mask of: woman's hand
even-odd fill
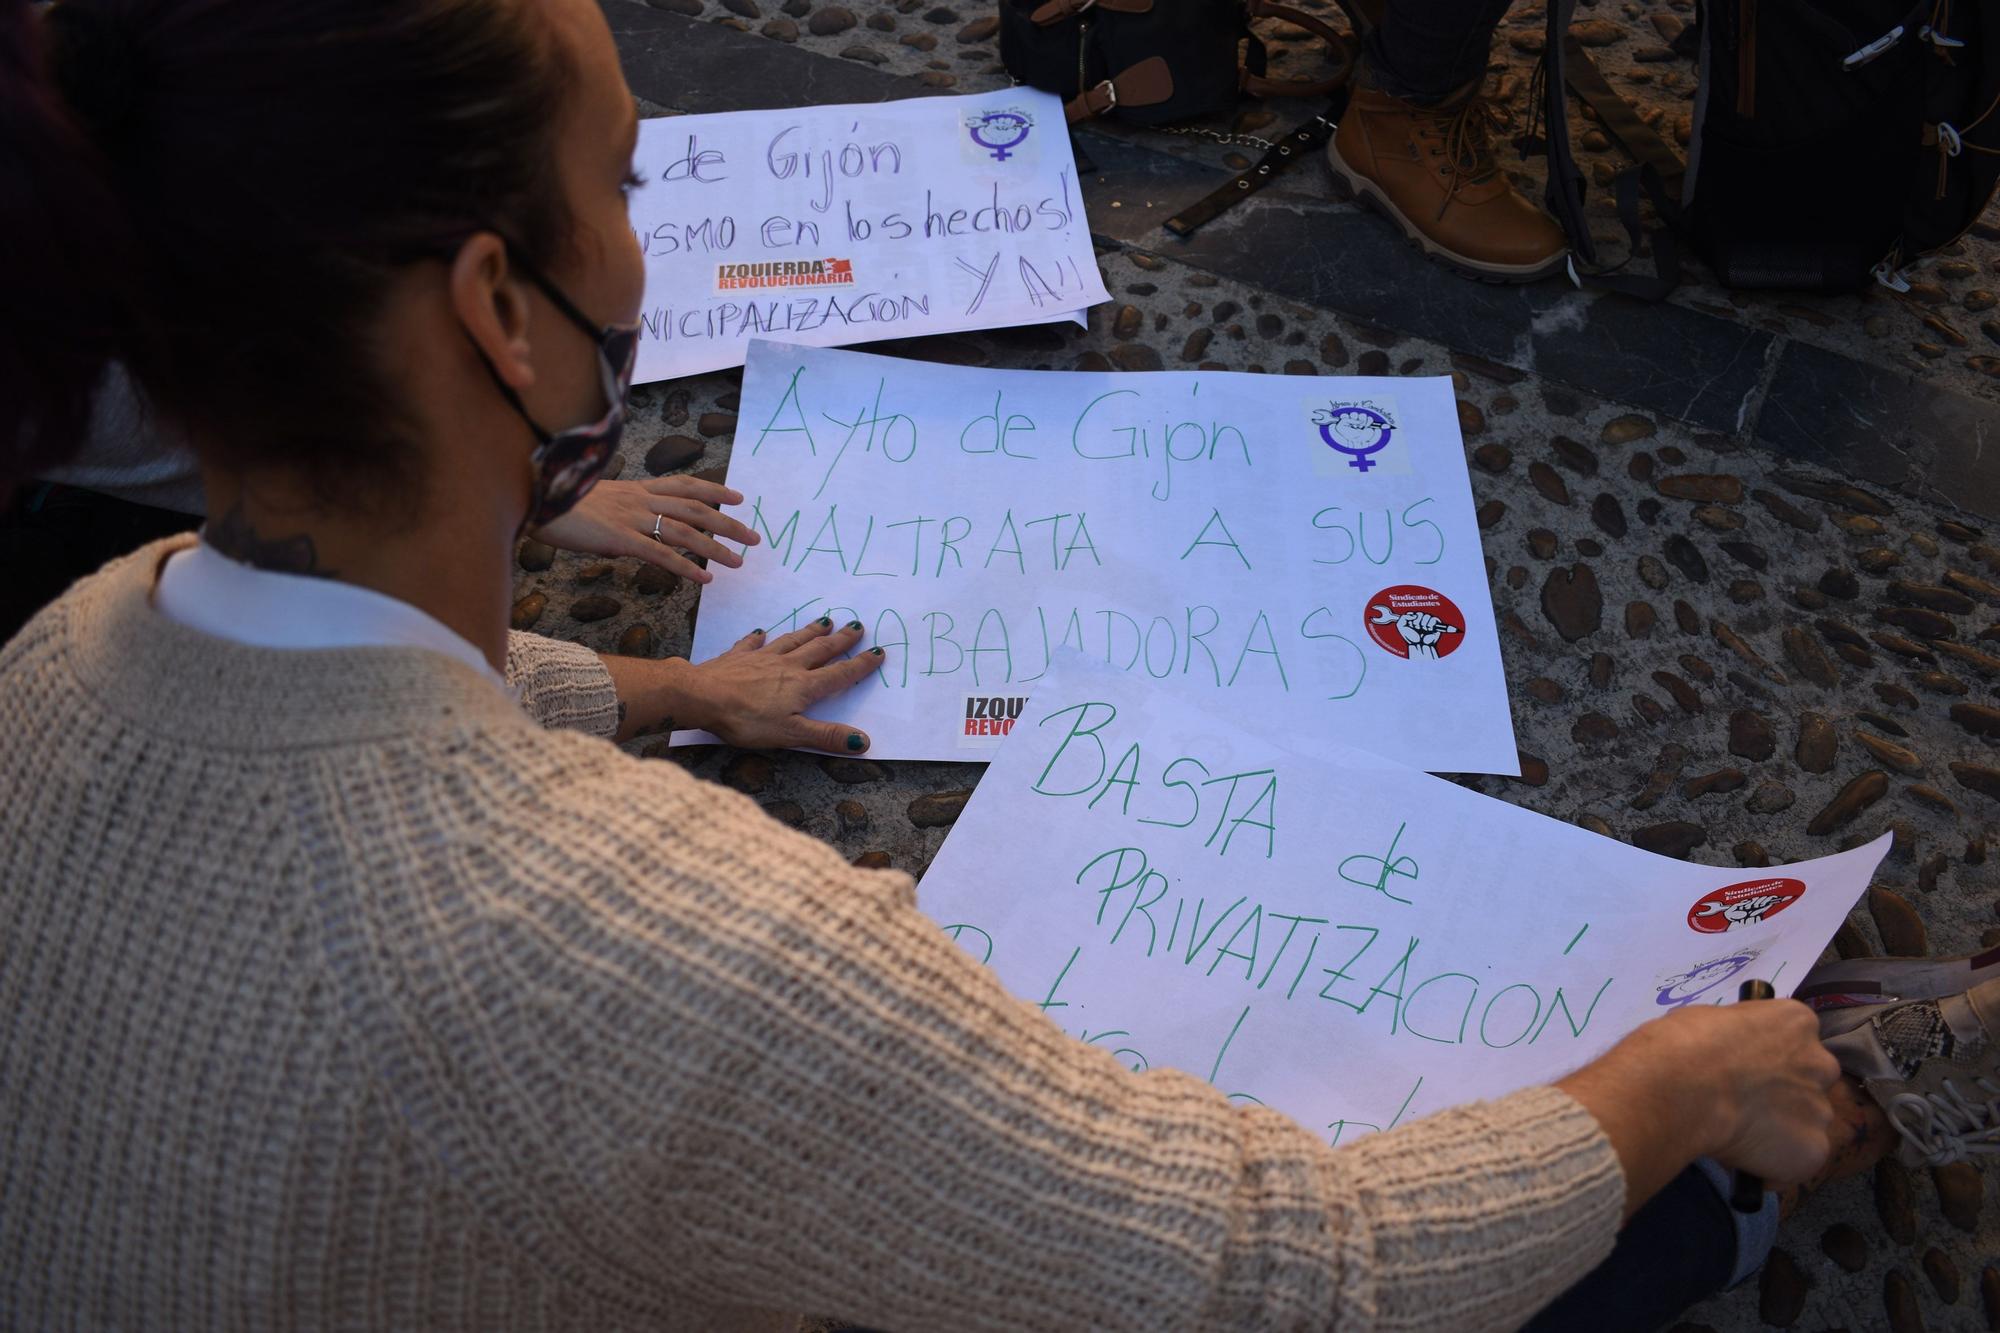
[[[1808,1179],[1822,1167],[1829,1152],[1833,1110],[1828,1091],[1840,1076],[1837,1060],[1820,1044],[1816,1017],[1805,1005],[1787,999],[1724,1005],[1690,1005],[1639,1027],[1596,1061],[1556,1083],[1595,1115],[1618,1153],[1627,1178],[1627,1216],[1694,1158],[1709,1155],[1727,1167],[1755,1172],[1773,1187]]]
[[[686,551],[732,568],[742,565],[742,557],[721,544],[718,537],[753,546],[761,540],[754,530],[720,512],[718,506],[742,504],[743,495],[725,486],[687,476],[670,476],[641,481],[600,481],[568,512],[533,533],[540,540],[564,549],[613,557],[636,557],[698,584],[708,584],[715,576],[680,553]],[[659,539],[653,537],[657,519]]]
[[[722,655],[687,670],[683,692],[690,700],[677,715],[683,725],[698,725],[733,745],[745,748],[802,747],[856,755],[868,749],[869,737],[845,724],[805,718],[804,710],[855,685],[880,668],[885,658],[880,648],[851,657],[843,656],[859,644],[864,634],[858,621],[837,630],[827,618],[770,640],[760,629],[745,637]]]
[[[1726,1166],[1754,1172],[1773,1184],[1806,1181],[1823,1166],[1829,1150],[1833,1108],[1828,1092],[1841,1075],[1837,1059],[1821,1044],[1817,1017],[1806,1005],[1789,999],[1722,1005],[1690,1005],[1673,1017],[1687,1025],[1688,1059],[1709,1065],[1722,1086],[1715,1105],[1721,1125],[1720,1139],[1705,1153]]]

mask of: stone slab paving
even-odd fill
[[[1260,195],[1237,226],[1294,246],[1327,229],[1353,240],[1391,296],[1358,312],[1340,285],[1359,260],[1330,242],[1293,252],[1295,277],[1221,242],[1191,255],[1142,218],[1145,201],[1182,203],[1224,176],[1221,144],[1121,132],[1081,140],[1099,173],[1090,202],[1111,303],[1092,312],[1088,329],[1051,326],[870,345],[874,351],[957,364],[1063,369],[1213,368],[1299,375],[1453,375],[1525,766],[1521,780],[1460,776],[1473,789],[1666,854],[1752,867],[1817,855],[1895,830],[1895,851],[1836,943],[1841,955],[1969,952],[2000,938],[2000,567],[2000,478],[1980,456],[2000,385],[1926,320],[1948,323],[1975,338],[2000,247],[1976,234],[1922,279],[1943,295],[1732,299],[1700,287],[1657,309],[1579,296],[1558,284],[1521,294],[1458,283],[1381,240],[1381,227],[1299,184]],[[985,7],[888,0],[846,8],[808,0],[604,0],[646,111],[659,114],[796,100],[864,100],[997,82]],[[1913,1173],[1891,1166],[1821,1193],[1789,1223],[1763,1276],[1691,1313],[1688,1328],[2000,1329],[2000,1185],[1965,1168]],[[982,766],[667,748],[656,738],[631,748],[749,793],[775,816],[863,861],[923,873]],[[640,569],[529,545],[521,551],[515,623],[610,652],[685,654],[696,609],[693,587]],[[741,378],[733,371],[641,388],[619,468],[626,477],[726,468]],[[1825,423],[1880,409],[1857,399],[1888,386],[1908,411],[1901,467],[1856,468],[1853,449],[1822,447]],[[1672,9],[1601,14],[1634,58],[1606,64],[1619,78],[1665,70],[1650,52]],[[1518,44],[1540,28],[1518,15],[1505,32],[1495,78],[1526,77]],[[1750,386],[1731,400],[1703,386],[1745,372]],[[1317,51],[1279,43],[1308,68]],[[1778,402],[1791,423],[1759,425]]]

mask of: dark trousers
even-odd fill
[[[155,539],[200,526],[201,517],[122,500],[101,493],[48,483],[32,482],[21,488],[0,516],[0,644],[9,639],[41,608],[58,597],[77,579]]]
[[[1639,1209],[1621,1231],[1612,1254],[1525,1326],[1526,1333],[1650,1333],[1667,1325],[1693,1305],[1723,1289],[1737,1262],[1737,1232],[1729,1204],[1698,1168],[1689,1167]]]
[[[1493,32],[1512,0],[1387,0],[1381,25],[1368,45],[1375,83],[1392,95],[1423,104],[1437,103],[1464,86],[1482,78],[1486,71]]]

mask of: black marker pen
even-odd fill
[[[1732,1207],[1739,1212],[1753,1215],[1762,1209],[1765,1191],[1762,1179],[1753,1172],[1738,1171],[1735,1176],[1731,1201]],[[1753,979],[1742,982],[1739,988],[1739,1002],[1772,999],[1776,998],[1774,987],[1767,981]]]

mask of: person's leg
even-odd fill
[[[1327,152],[1338,190],[1385,216],[1430,258],[1483,281],[1525,282],[1556,274],[1563,269],[1567,245],[1559,225],[1518,192],[1501,171],[1491,146],[1492,118],[1481,96],[1491,35],[1509,0],[1390,0]]]
[[[92,491],[44,483],[29,483],[0,512],[0,560],[11,573],[0,584],[0,644],[9,639],[42,607],[62,594],[78,578],[93,572],[109,561],[163,536],[197,527],[200,517],[126,501]]]
[[[1398,99],[1424,105],[1436,105],[1485,75],[1492,35],[1513,0],[1388,0],[1380,25],[1367,44],[1373,84]]]

